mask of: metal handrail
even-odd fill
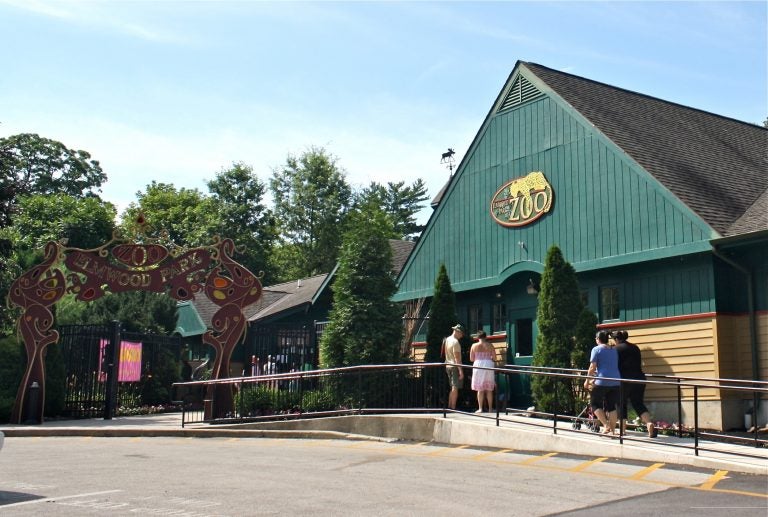
[[[447,393],[445,374],[435,378],[432,371],[441,371],[446,363],[408,363],[393,365],[365,365],[213,380],[175,383],[174,386],[194,386],[207,388],[209,393],[214,393],[216,386],[234,386],[242,393],[248,386],[261,384],[278,391],[292,385],[297,389],[298,397],[303,397],[305,381],[316,379],[330,379],[355,378],[349,386],[354,393],[348,393],[352,406],[338,409],[308,412],[302,406],[292,413],[280,413],[277,418],[300,418],[308,416],[397,412],[441,412],[445,415],[453,411],[448,409],[442,394]],[[702,449],[699,436],[718,436],[699,429],[699,388],[747,392],[755,398],[768,396],[768,387],[762,387],[765,383],[745,380],[732,379],[700,378],[695,381],[683,381],[680,377],[654,376],[658,378],[644,380],[613,378],[602,378],[618,381],[621,391],[626,384],[674,385],[677,389],[678,409],[678,437],[682,437],[682,388],[693,388],[694,427],[691,431],[694,441],[694,449],[696,456]],[[416,371],[421,378],[422,385],[416,390],[423,390],[423,407],[367,407],[362,395],[364,387],[363,376],[380,372],[391,374],[404,371]],[[477,367],[470,365],[461,365],[466,369],[491,370],[500,375],[535,375],[582,381],[596,377],[585,375],[584,370],[551,368],[540,368],[533,369],[519,365],[506,365],[502,367]],[[558,433],[557,420],[570,420],[575,422],[579,417],[555,413],[551,414],[533,410],[512,409],[504,412],[504,416],[522,413],[551,418],[553,433]],[[201,420],[209,422],[223,422],[274,419],[276,415],[245,416],[242,396],[238,415]],[[426,402],[429,390],[428,382],[434,383],[432,397],[436,392],[438,384],[443,408],[431,406]],[[759,439],[757,422],[755,421],[754,446],[768,445],[768,441]],[[620,424],[619,442],[626,440],[643,441],[638,438],[627,437]],[[496,426],[503,420],[498,404],[496,404]],[[182,426],[195,421],[182,416]],[[712,385],[713,381],[731,383],[723,385]],[[522,423],[541,426],[533,420]],[[209,398],[204,401],[212,405],[215,401]],[[678,447],[687,447],[679,444],[667,444]],[[491,418],[490,416],[476,415],[480,418]],[[205,410],[212,415],[212,407]],[[427,379],[431,374],[434,378]]]

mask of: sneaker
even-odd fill
[[[483,413],[482,409],[479,409],[474,412],[477,414]]]

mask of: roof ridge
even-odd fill
[[[547,70],[554,73],[571,77],[591,83],[610,88],[660,102],[670,105],[712,116],[750,126],[768,131],[768,128],[757,123],[749,122],[708,111],[657,97],[592,79],[578,75],[551,68],[534,62],[522,62],[527,67],[530,65]]]

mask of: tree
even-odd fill
[[[335,281],[333,285],[333,308],[329,316],[329,323],[321,339],[320,346],[321,366],[332,367],[365,364],[387,364],[398,361],[402,325],[400,308],[390,300],[397,290],[392,271],[392,254],[388,239],[392,231],[391,223],[384,212],[377,208],[370,207],[353,212],[343,239]]]
[[[88,249],[97,247],[109,241],[112,237],[115,227],[116,209],[113,204],[94,197],[79,198],[68,194],[57,193],[46,195],[26,195],[18,198],[18,211],[12,227],[15,238],[15,248],[22,250],[39,250],[49,241],[65,240],[67,246]]]
[[[300,278],[329,272],[335,267],[342,235],[344,221],[352,203],[352,190],[345,178],[345,173],[337,164],[337,159],[321,148],[312,147],[300,156],[289,155],[284,166],[274,171],[269,185],[273,193],[275,215],[284,241],[295,245],[299,248],[297,269]]]
[[[42,137],[36,134],[19,134],[0,139],[0,178],[5,178],[2,185],[5,199],[9,185],[13,190],[12,195],[47,194],[61,193],[76,197],[93,196],[107,178],[98,161],[92,159],[87,151],[70,149],[60,142]]]
[[[159,239],[161,244],[188,247],[195,247],[211,243],[221,226],[217,203],[196,189],[177,188],[171,184],[152,182],[144,192],[137,192],[137,202],[130,204],[122,216],[122,229],[127,236],[138,236],[142,231],[141,225],[137,222],[139,214],[143,214],[146,224],[143,230],[149,238]]]
[[[427,333],[427,347],[424,361],[430,363],[443,361],[440,354],[443,339],[452,333],[451,328],[458,323],[458,318],[455,305],[455,294],[452,288],[445,264],[441,264],[436,279],[433,295],[430,306]]]
[[[539,329],[535,351],[533,357],[533,365],[554,368],[571,368],[571,354],[574,347],[574,330],[583,307],[580,297],[575,271],[571,265],[564,259],[559,248],[554,244],[548,251],[541,280],[537,312],[537,321]],[[539,411],[554,412],[572,411],[574,407],[571,379],[558,379],[548,376],[538,375],[532,377],[531,384],[534,400]]]
[[[386,186],[373,181],[372,183],[356,195],[358,204],[374,203],[382,208],[393,219],[395,236],[394,238],[414,240],[423,229],[424,225],[417,225],[415,216],[422,208],[422,203],[428,199],[426,188],[422,179],[417,179],[414,183],[406,187],[404,180],[396,183],[388,182]]]
[[[273,214],[262,201],[266,187],[253,172],[253,168],[241,162],[236,162],[228,169],[222,169],[213,180],[207,183],[209,191],[218,206],[219,222],[218,233],[223,237],[230,237],[240,249],[244,249],[244,255],[238,260],[254,274],[265,271],[264,283],[274,282],[275,276],[267,264],[277,236]]]
[[[115,320],[120,321],[124,331],[159,334],[171,334],[176,326],[176,301],[166,294],[143,291],[129,291],[117,293],[109,293],[104,296],[86,304],[83,311],[73,313],[80,321],[69,321],[67,314],[61,314],[58,324],[97,324],[106,325]]]

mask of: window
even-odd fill
[[[482,305],[470,305],[468,308],[468,315],[467,319],[468,327],[468,331],[471,333],[475,333],[476,331],[481,329],[482,321]]]
[[[506,306],[504,303],[492,304],[492,322],[491,333],[497,333],[506,331]]]
[[[601,304],[600,309],[601,321],[618,320],[620,311],[619,302],[619,291],[618,287],[602,287],[600,290],[600,300]]]

